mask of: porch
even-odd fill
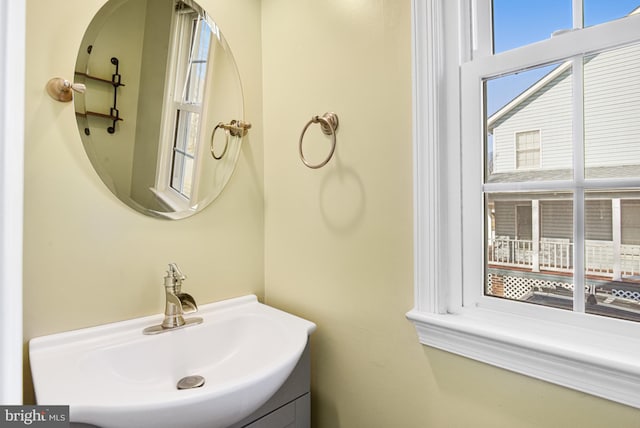
[[[499,236],[489,240],[487,257],[489,265],[526,269],[532,272],[548,271],[555,272],[571,272],[573,268],[573,256],[574,244],[567,239],[542,238],[538,241],[512,238],[507,236]],[[632,277],[640,277],[640,245],[631,245],[619,244],[615,245],[613,241],[585,240],[585,274],[619,280]]]

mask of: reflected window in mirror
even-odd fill
[[[169,66],[171,70],[166,90],[166,115],[172,118],[161,139],[161,144],[156,187],[161,199],[173,209],[187,209],[196,203],[193,197],[196,192],[198,168],[201,155],[201,144],[203,105],[207,74],[208,59],[213,36],[219,34],[217,27],[210,25],[204,12],[194,4],[179,2],[176,6],[173,25],[174,31]]]

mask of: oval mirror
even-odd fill
[[[125,204],[144,214],[167,219],[185,218],[202,210],[220,194],[230,178],[240,153],[241,140],[249,126],[243,120],[243,98],[239,75],[231,52],[217,25],[198,4],[190,0],[109,0],[99,11],[91,22],[85,34],[78,54],[75,71],[75,82],[85,84],[86,92],[74,96],[77,123],[85,150],[94,168],[107,187]]]

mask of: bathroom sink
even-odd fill
[[[229,426],[252,413],[274,394],[289,376],[304,350],[309,334],[315,330],[315,324],[258,302],[256,296],[246,296],[200,306],[197,316],[204,318],[203,323],[155,335],[143,335],[143,329],[162,322],[162,314],[31,339],[29,343],[29,354],[37,402],[44,405],[70,405],[70,420],[106,428],[145,427],[220,428]],[[185,389],[178,389],[178,383],[186,384]]]

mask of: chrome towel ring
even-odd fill
[[[229,132],[225,132],[225,142],[224,147],[222,152],[218,157],[215,153],[214,148],[214,140],[215,134],[218,129],[222,127],[223,128],[224,124],[225,123],[221,122],[214,127],[211,137],[210,144],[210,151],[213,158],[217,160],[221,160],[227,152],[229,140]]]
[[[306,124],[302,131],[299,142],[299,154],[302,161],[307,167],[314,169],[320,168],[327,164],[332,157],[334,153],[336,145],[336,131],[338,128],[339,123],[338,116],[332,112],[328,112],[321,116],[313,116],[311,120]],[[332,137],[331,149],[326,159],[318,164],[312,164],[305,158],[302,145],[305,133],[312,123],[320,123],[323,133]]]
[[[212,132],[210,142],[210,151],[213,158],[217,160],[221,160],[227,152],[229,141],[229,136],[240,137],[245,137],[251,127],[251,123],[238,120],[233,120],[228,124],[220,122],[215,126]],[[225,144],[222,152],[219,156],[215,154],[213,145],[214,143],[215,132],[220,128],[224,129],[225,135]]]

